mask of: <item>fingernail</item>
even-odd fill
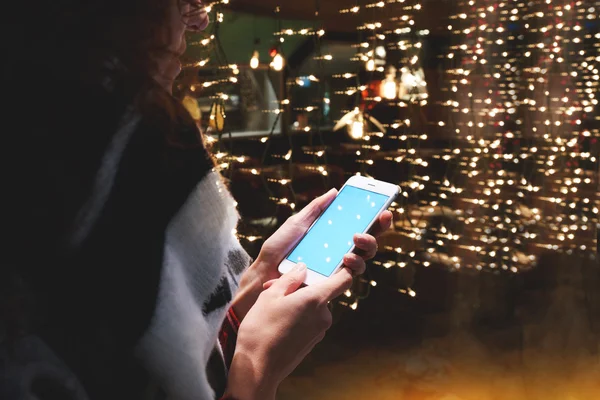
[[[367,240],[366,236],[361,234],[357,234],[355,237],[356,242],[360,243],[361,244],[365,244]]]
[[[298,272],[302,272],[303,271],[307,268],[305,264],[303,263],[299,263],[295,265],[294,271]]]

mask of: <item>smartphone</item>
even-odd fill
[[[306,264],[308,272],[305,284],[309,285],[328,278],[342,267],[344,255],[354,250],[354,235],[368,232],[377,220],[380,214],[390,206],[399,193],[399,186],[392,184],[360,176],[353,176],[345,184],[329,206],[313,224],[296,246],[286,257],[277,269],[283,274],[291,270],[299,262]]]

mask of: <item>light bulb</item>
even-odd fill
[[[259,64],[259,52],[255,50],[250,61],[250,66],[253,70],[254,69],[258,68]]]
[[[375,49],[375,52],[377,56],[381,58],[385,58],[386,56],[386,52],[385,47],[381,46],[377,46]]]
[[[374,71],[375,69],[375,60],[373,59],[369,59],[366,64],[366,67],[367,71]]]
[[[382,92],[383,96],[384,97],[389,100],[392,100],[396,98],[397,94],[397,85],[395,81],[393,80],[385,80],[383,84],[383,88]]]
[[[272,69],[273,69],[276,71],[280,71],[283,69],[284,65],[284,60],[281,54],[277,53],[273,58],[273,59],[270,65]]]
[[[363,137],[364,135],[364,125],[362,121],[356,121],[352,122],[350,134],[353,139],[359,139]]]

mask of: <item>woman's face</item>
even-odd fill
[[[158,66],[159,70],[155,78],[161,85],[170,91],[174,81],[181,71],[181,63],[178,58],[186,51],[186,42],[185,35],[186,31],[198,32],[203,30],[209,25],[209,19],[201,0],[168,0],[170,5],[167,17],[167,23],[163,33],[163,39],[167,46],[168,52],[158,60]]]

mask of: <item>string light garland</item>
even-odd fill
[[[579,166],[582,158],[590,158],[588,174],[594,175],[597,183],[597,160],[589,154],[576,151],[583,145],[579,128],[585,116],[581,107],[584,100],[579,86],[598,86],[591,81],[583,82],[577,79],[580,60],[587,54],[581,36],[581,22],[566,13],[576,10],[571,1],[537,1],[528,2],[471,0],[459,4],[459,12],[450,18],[449,30],[457,39],[446,56],[450,86],[446,105],[450,110],[448,121],[440,121],[440,126],[452,127],[464,145],[456,160],[460,166],[457,181],[470,189],[462,199],[471,216],[464,221],[472,226],[467,231],[478,260],[465,256],[465,266],[480,269],[499,269],[513,272],[533,267],[542,249],[561,251],[589,250],[593,247],[597,214],[579,202],[599,201],[589,178],[587,182],[579,177],[585,170]],[[590,2],[578,1],[579,11],[596,12]],[[591,197],[580,197],[584,191]]]
[[[595,0],[458,0],[446,28],[452,44],[437,59],[443,70],[440,86],[442,101],[431,102],[427,91],[433,82],[423,67],[423,52],[431,32],[417,22],[435,2],[412,0],[389,0],[369,2],[358,1],[339,11],[341,18],[359,17],[354,56],[339,61],[334,54],[323,53],[322,41],[328,33],[319,22],[299,28],[278,27],[272,37],[276,44],[296,35],[314,41],[316,66],[337,62],[352,66],[347,71],[326,76],[320,67],[307,77],[291,70],[280,53],[273,55],[273,69],[286,72],[286,97],[262,112],[275,114],[278,122],[295,112],[313,116],[295,132],[309,137],[309,144],[297,149],[290,133],[287,153],[270,154],[274,131],[255,139],[263,148],[262,163],[247,165],[251,155],[234,155],[227,147],[227,135],[211,138],[220,169],[231,174],[234,169],[262,180],[268,198],[277,206],[295,210],[298,200],[294,189],[295,167],[329,178],[331,149],[324,145],[322,123],[323,110],[333,102],[347,104],[335,118],[347,127],[354,144],[346,145],[346,155],[356,166],[345,173],[379,177],[381,169],[397,170],[396,182],[402,189],[401,196],[392,206],[395,216],[394,232],[384,237],[380,255],[373,263],[374,269],[403,271],[441,266],[451,272],[511,274],[534,268],[540,255],[549,250],[595,257],[600,202],[598,89],[600,82],[600,32],[597,20],[600,2]],[[219,47],[218,29],[194,44],[206,49],[208,54],[187,67],[205,69],[218,64],[216,77],[192,84],[189,91],[197,95],[209,88],[215,92],[215,102],[226,101],[230,87],[237,84],[238,67],[211,53]],[[380,282],[365,276],[339,302],[354,311],[371,290],[394,290],[411,298],[419,296],[410,282]],[[317,97],[308,104],[299,104],[291,93],[309,84],[317,86]],[[258,232],[235,232],[242,241],[256,243],[266,237]],[[219,12],[227,0],[209,5],[222,23],[227,14]],[[276,177],[265,165],[266,159],[283,166]],[[326,81],[340,83],[344,88],[325,94]],[[299,153],[311,156],[312,164],[295,165]],[[385,120],[367,123],[378,111],[389,117]],[[256,50],[248,49],[253,64],[259,62]],[[430,106],[442,111],[434,113],[424,113]],[[437,120],[428,120],[424,115],[437,115]],[[316,0],[315,11],[318,16],[320,5]],[[275,55],[283,58],[275,66]],[[278,7],[274,17],[280,21]]]

